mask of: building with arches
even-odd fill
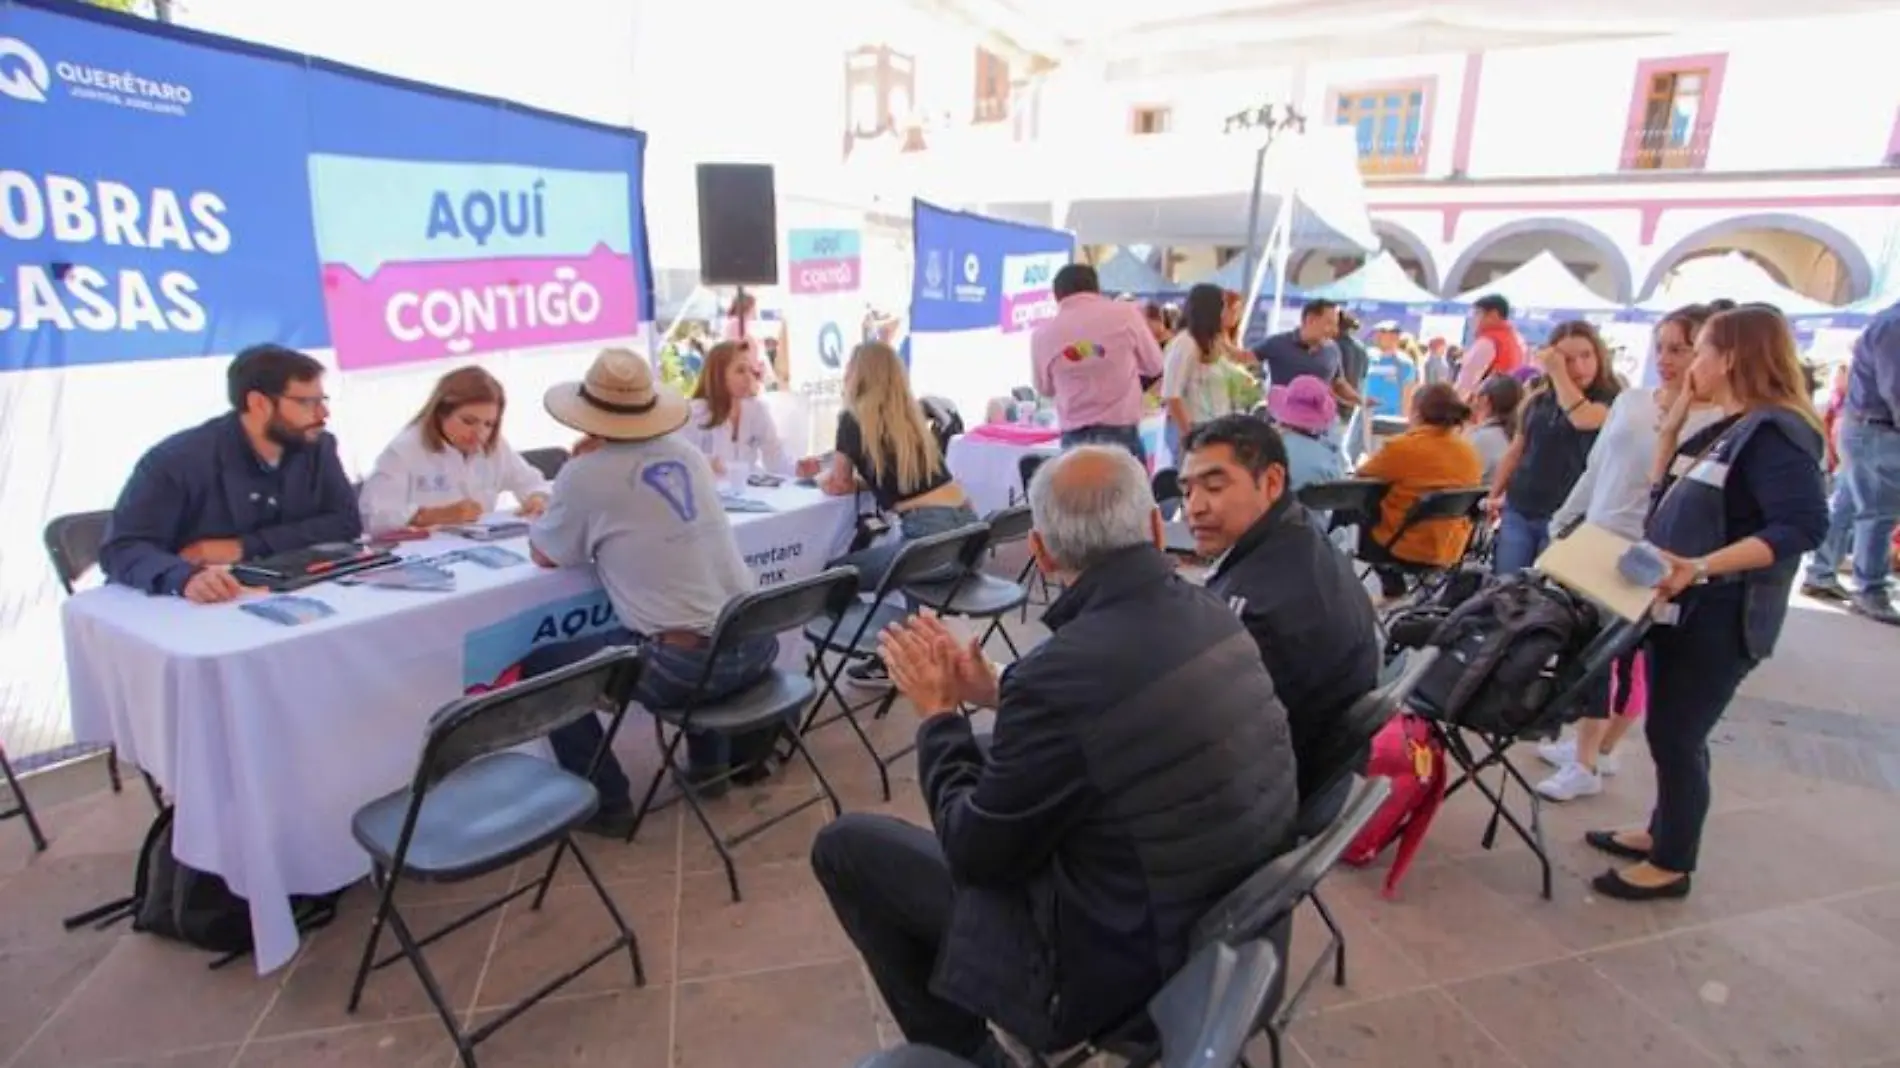
[[[1352,38],[1351,2],[1308,31],[1293,25],[1309,15],[1262,4],[1257,28],[1228,3],[1220,13],[1138,16],[1059,61],[997,71],[995,57],[953,60],[968,69],[971,123],[941,122],[910,153],[933,169],[990,175],[1011,172],[1012,148],[1026,141],[1060,141],[1082,160],[1105,144],[1138,141],[1160,158],[1177,151],[1215,165],[1190,146],[1234,127],[1233,117],[1266,103],[1296,109],[1308,123],[1348,127],[1356,140],[1370,217],[1380,242],[1425,287],[1449,297],[1481,285],[1547,250],[1603,298],[1632,304],[1653,295],[1679,264],[1704,256],[1740,252],[1789,289],[1837,305],[1866,298],[1900,260],[1900,73],[1885,52],[1900,35],[1900,10],[1821,2],[1800,19],[1759,20],[1775,8],[1740,3],[1730,15],[1667,20],[1681,3],[1654,4],[1658,18],[1643,21],[1618,0],[1619,16],[1592,30],[1575,21],[1536,33],[1527,14],[1511,30],[1450,32],[1426,21],[1386,31],[1368,15],[1368,40]],[[1248,221],[1234,211],[1230,238],[1217,245],[1153,236],[1158,262],[1182,282],[1206,275],[1240,251]],[[1302,243],[1288,266],[1291,285],[1321,285],[1357,267],[1364,251]],[[1061,200],[1065,176],[1017,167],[1018,200]],[[920,50],[913,70],[920,86],[935,60]],[[1229,184],[1244,193],[1250,174],[1238,165]],[[1020,21],[993,30],[1030,41]],[[1026,19],[1034,4],[997,0]],[[1127,240],[1079,232],[1083,243]],[[1182,20],[1221,34],[1189,34]],[[881,114],[850,120],[875,129]],[[1792,76],[1820,69],[1826,79]]]

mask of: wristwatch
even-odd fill
[[[1709,567],[1707,557],[1698,557],[1691,561],[1693,572],[1692,584],[1699,584],[1706,583],[1709,577]]]

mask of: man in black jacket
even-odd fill
[[[1230,605],[1253,638],[1287,713],[1305,792],[1328,784],[1307,780],[1333,772],[1312,757],[1327,750],[1327,734],[1354,702],[1378,684],[1381,652],[1374,609],[1350,562],[1287,489],[1287,452],[1277,431],[1260,419],[1233,414],[1196,427],[1184,444],[1186,460],[1180,472],[1187,522],[1199,553],[1216,561],[1206,587]],[[1342,804],[1350,781],[1340,780],[1338,802]]]
[[[325,431],[328,398],[322,392],[324,365],[308,355],[275,345],[258,345],[237,354],[226,373],[231,412],[160,441],[139,460],[111,515],[99,559],[108,580],[153,594],[182,596],[204,603],[232,600],[242,592],[228,565],[322,543],[353,541],[363,530],[354,492],[340,461],[335,440]]]
[[[991,1066],[1011,1063],[988,1036],[986,1020],[1041,1051],[1063,1048],[1089,1038],[1140,1007],[1189,956],[1191,929],[1206,911],[1289,844],[1296,808],[1295,771],[1284,713],[1253,643],[1226,607],[1179,579],[1161,550],[1163,526],[1142,467],[1121,449],[1084,445],[1042,465],[1029,490],[1036,525],[1029,544],[1040,567],[1067,587],[1044,617],[1054,636],[996,678],[981,650],[928,616],[886,632],[883,651],[894,682],[924,718],[918,737],[921,783],[936,832],[877,815],[847,814],[821,831],[811,853],[814,870],[906,1037]],[[997,708],[994,740],[985,752],[956,708],[961,700]]]

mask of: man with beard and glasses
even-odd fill
[[[228,394],[234,411],[176,434],[150,449],[139,461],[113,509],[99,559],[108,580],[156,595],[180,595],[200,604],[234,600],[242,590],[229,565],[328,542],[349,542],[362,534],[361,521],[351,483],[340,462],[335,439],[325,431],[328,398],[322,392],[323,365],[310,356],[276,345],[257,345],[238,353],[227,370]]]

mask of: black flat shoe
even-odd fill
[[[1690,894],[1692,878],[1686,873],[1669,883],[1651,887],[1635,885],[1624,880],[1618,872],[1610,870],[1593,879],[1591,885],[1597,894],[1614,899],[1633,902],[1681,899]]]
[[[1649,855],[1648,851],[1627,845],[1617,839],[1614,831],[1589,831],[1583,836],[1586,844],[1599,851],[1618,858],[1640,862],[1648,859]]]

